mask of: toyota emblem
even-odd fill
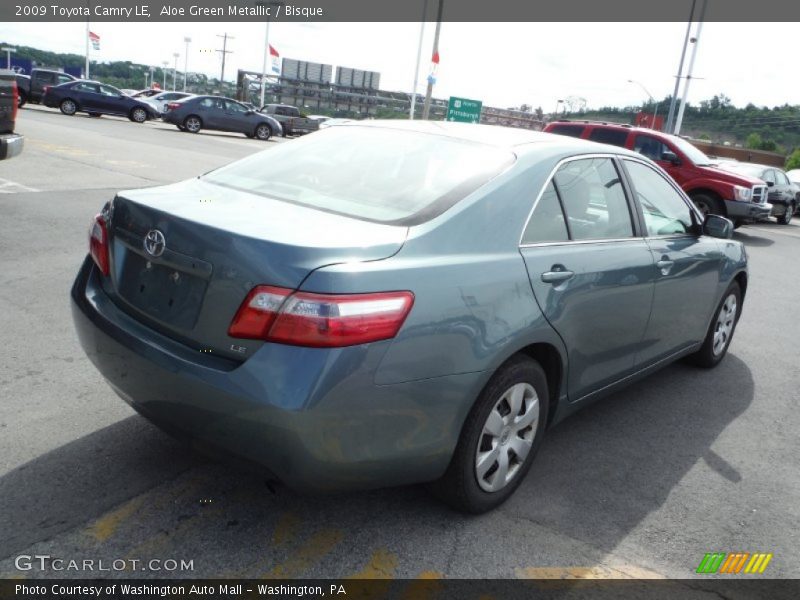
[[[151,229],[146,235],[143,243],[145,251],[150,255],[154,257],[158,257],[162,255],[166,247],[166,244],[164,234],[160,231],[156,229]]]

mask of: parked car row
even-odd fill
[[[267,140],[274,136],[286,136],[286,131],[280,121],[270,114],[262,112],[233,99],[208,95],[196,95],[177,91],[143,90],[130,95],[110,85],[95,81],[75,79],[71,78],[58,85],[41,87],[42,96],[35,96],[46,106],[60,109],[63,114],[72,116],[81,111],[91,116],[110,115],[124,116],[137,123],[142,123],[150,119],[162,118],[165,122],[173,124],[183,131],[197,133],[203,129],[241,133],[251,138]]]
[[[736,227],[775,216],[780,223],[788,223],[800,204],[800,188],[793,184],[780,169],[762,165],[751,165],[747,167],[731,167],[731,163],[715,162],[685,139],[649,129],[602,122],[577,121],[556,121],[547,125],[544,131],[618,146],[633,150],[653,160],[677,182],[703,214],[721,215],[731,219]]]

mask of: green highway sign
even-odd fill
[[[449,121],[475,123],[479,123],[482,106],[482,101],[473,100],[464,98],[453,97],[451,96],[449,100],[448,108],[446,120]]]

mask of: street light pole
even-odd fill
[[[174,64],[173,75],[173,91],[176,91],[177,69],[178,57],[179,59],[180,54],[176,52],[176,53],[173,54],[175,60]]]
[[[190,37],[186,36],[188,37],[184,37],[184,41],[186,46],[185,56],[184,71],[183,83],[183,87],[182,91],[186,92],[187,79],[188,67],[188,63],[189,45],[192,41]]]
[[[413,120],[415,116],[415,109],[418,84],[418,78],[424,34],[426,13],[427,13],[428,0],[424,0],[422,18],[420,25],[420,29],[418,49],[414,74],[413,86],[410,109],[410,114],[409,118]]]
[[[653,125],[652,129],[656,128],[656,124],[658,109],[658,104],[652,95],[643,84],[637,81],[628,79],[628,83],[632,83],[637,85],[646,93],[649,98],[651,102],[655,104],[654,112]],[[644,106],[643,111],[644,113]]]
[[[680,107],[678,113],[673,134],[677,136],[680,132],[687,99],[692,76],[693,69],[703,25],[704,18],[707,5],[707,0],[703,0],[700,12],[698,25],[695,37],[691,40],[694,44],[694,46],[687,71],[686,81],[684,85],[683,94]]]
[[[671,99],[666,126],[666,132],[671,134],[675,112],[677,97],[679,90],[680,82],[683,72],[683,66],[686,52],[689,42],[690,34],[697,0],[692,0],[692,4],[687,26],[686,34],[679,64],[678,72],[675,83],[674,91]]]
[[[163,77],[162,90],[166,91],[166,80],[167,72],[166,72],[168,65],[168,61],[162,61],[162,67],[163,65],[162,71]]]

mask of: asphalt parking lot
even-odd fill
[[[433,500],[421,486],[342,495],[302,496],[281,487],[271,490],[258,474],[215,462],[160,433],[115,396],[80,350],[69,313],[68,290],[86,251],[88,221],[116,190],[178,181],[288,140],[261,142],[233,134],[187,134],[160,123],[135,124],[118,118],[66,117],[55,111],[34,107],[20,110],[17,129],[27,137],[23,155],[0,164],[0,546],[0,577],[86,577],[86,571],[17,570],[15,557],[39,553],[68,560],[192,560],[193,571],[124,571],[100,576],[217,577],[691,577],[706,552],[771,552],[774,556],[767,572],[772,577],[800,578],[800,391],[797,384],[800,280],[800,224],[764,223],[739,229],[735,236],[748,247],[751,277],[743,315],[727,358],[712,372],[677,364],[583,411],[550,431],[531,471],[516,494],[498,510],[476,518],[456,514]]]

